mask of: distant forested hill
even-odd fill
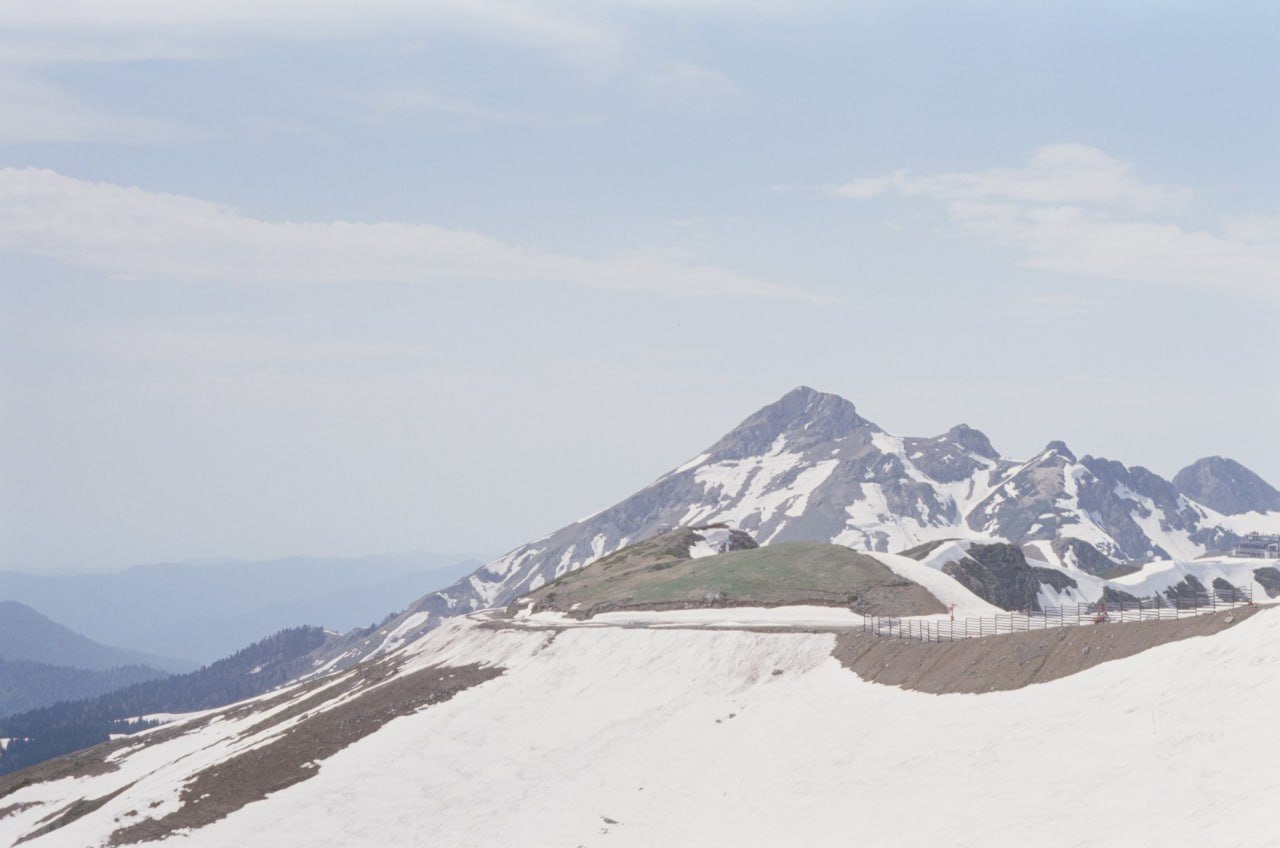
[[[24,604],[12,601],[0,601],[0,660],[26,661],[56,666],[104,671],[126,665],[147,665],[172,671],[187,671],[194,665],[99,643],[64,625],[52,620],[40,612]]]
[[[167,676],[165,672],[145,665],[127,665],[105,670],[94,670],[53,665],[23,660],[0,660],[0,717],[31,710],[64,701],[90,698],[118,689]]]
[[[111,733],[129,733],[156,725],[152,722],[125,720],[156,713],[180,713],[212,708],[261,694],[310,670],[309,654],[322,646],[328,637],[319,627],[299,627],[281,631],[230,656],[194,672],[146,681],[89,699],[65,702],[0,719],[0,738],[9,738],[8,746],[0,756],[0,774],[12,772],[74,750],[107,741]]]

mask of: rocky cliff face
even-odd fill
[[[1009,544],[997,543],[988,545],[973,545],[968,548],[967,555],[944,565],[942,570],[980,598],[1005,610],[1042,610],[1039,596],[1045,584],[1057,592],[1077,587],[1076,581],[1059,571],[1029,565],[1021,549]]]

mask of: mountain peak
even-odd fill
[[[998,459],[1000,456],[984,433],[963,423],[953,427],[944,434],[945,439],[959,445],[969,451],[990,459]]]
[[[846,399],[838,395],[820,391],[806,385],[801,385],[789,391],[776,401],[761,410],[776,407],[784,407],[788,409],[808,410],[827,407],[833,408],[840,407],[847,407],[850,411],[854,411],[854,405]]]
[[[1183,469],[1172,480],[1178,491],[1195,501],[1226,515],[1238,514],[1254,511],[1263,512],[1280,509],[1280,493],[1258,475],[1234,460],[1220,456],[1203,457]]]
[[[1064,441],[1058,440],[1054,440],[1047,444],[1042,454],[1055,454],[1065,459],[1069,462],[1073,463],[1077,462],[1077,458]]]
[[[880,428],[858,415],[853,403],[837,395],[818,391],[807,386],[799,386],[747,418],[711,448],[708,455],[717,460],[735,459],[767,453],[780,436],[785,436],[789,450],[802,450],[811,445],[844,437],[858,431],[878,432]]]

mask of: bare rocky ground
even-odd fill
[[[139,739],[125,737],[71,753],[5,776],[0,776],[0,800],[27,786],[66,778],[85,777],[109,773],[119,769],[109,758],[112,753],[138,745]],[[195,723],[188,723],[180,728],[164,728],[153,731],[147,736],[148,742],[162,742],[173,738],[181,733],[204,725],[205,720]],[[0,818],[32,804],[0,806]]]
[[[1163,644],[1194,637],[1214,635],[1262,611],[1260,607],[1239,607],[1232,610],[1169,621],[1128,622],[1041,630],[938,643],[929,643],[852,631],[838,634],[834,657],[865,680],[933,694],[974,693],[1009,690],[1062,678],[1112,660],[1122,659]]]
[[[27,803],[19,803],[2,806],[0,806],[0,820],[7,816],[38,805],[32,801]]]

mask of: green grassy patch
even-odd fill
[[[709,606],[772,606],[792,604],[818,604],[876,608],[880,614],[900,614],[944,611],[940,603],[919,586],[897,577],[876,559],[841,546],[810,542],[792,542],[692,559],[673,549],[665,534],[616,553],[578,571],[569,574],[533,593],[538,609],[554,609],[584,615],[615,609],[655,609]]]

